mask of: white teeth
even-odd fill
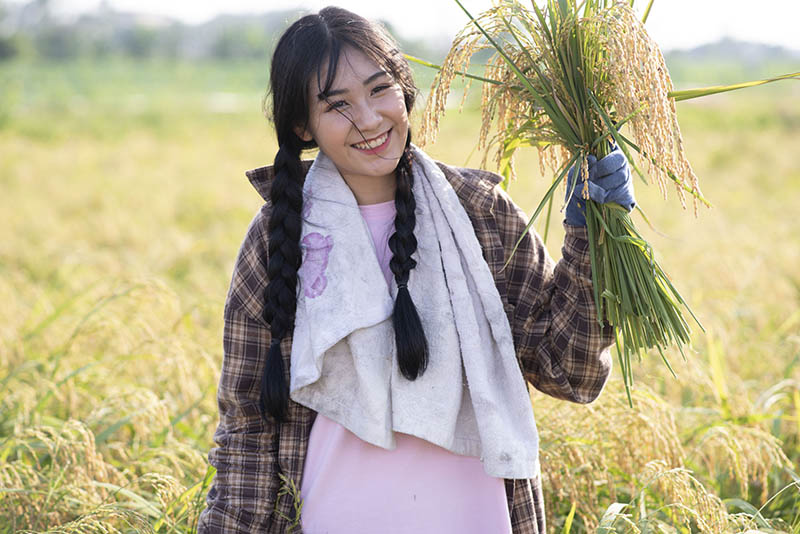
[[[375,148],[381,145],[385,142],[388,137],[388,132],[373,140],[356,144],[354,146],[359,149],[366,150]]]

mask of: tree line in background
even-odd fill
[[[114,57],[126,57],[138,59],[209,59],[224,60],[247,59],[268,59],[282,30],[301,14],[300,10],[274,11],[256,15],[221,15],[203,24],[190,25],[165,17],[118,11],[105,1],[96,10],[68,18],[54,13],[52,0],[32,0],[23,4],[12,4],[0,1],[0,61],[17,58],[55,60],[67,60],[80,58],[99,59]],[[438,50],[420,41],[401,40],[402,49],[410,53],[424,57],[443,57],[447,50],[446,45]],[[398,35],[388,23],[384,22],[394,36]]]
[[[130,58],[135,60],[214,61],[229,62],[243,60],[268,62],[277,40],[282,31],[303,13],[299,10],[287,10],[245,15],[220,15],[202,24],[191,25],[166,17],[119,11],[105,0],[93,11],[70,17],[55,12],[52,0],[30,0],[25,3],[11,3],[0,0],[0,63],[15,60],[67,61],[85,59],[92,61],[117,58]],[[718,41],[687,50],[666,51],[665,58],[674,82],[685,86],[733,83],[748,79],[758,79],[798,70],[800,51],[724,38]],[[404,52],[439,63],[450,48],[450,39],[444,34],[416,40],[407,39],[387,22],[383,21]],[[485,63],[490,51],[477,52],[486,56],[473,58],[475,64]]]

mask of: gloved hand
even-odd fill
[[[589,174],[588,181],[589,197],[599,203],[615,202],[631,212],[636,205],[633,189],[633,183],[629,166],[626,157],[620,148],[614,144],[613,151],[599,161],[592,155],[587,156]],[[583,188],[583,182],[578,173],[578,180],[574,187],[572,186],[575,173],[581,168],[577,165],[569,170],[567,180],[567,196],[572,192],[570,199],[564,198],[567,203],[565,216],[567,224],[575,226],[586,226],[585,213],[586,206],[582,196]]]

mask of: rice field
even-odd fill
[[[260,109],[268,68],[254,63],[212,64],[102,63],[63,64],[0,63],[0,384],[0,532],[192,532],[211,477],[206,459],[216,421],[215,390],[222,358],[222,311],[236,252],[261,199],[245,179],[244,170],[270,163],[277,147]],[[677,351],[668,355],[678,377],[671,377],[656,353],[634,364],[633,410],[628,405],[618,368],[598,401],[585,407],[531,393],[539,429],[549,528],[552,532],[800,532],[800,243],[795,222],[800,192],[800,87],[789,82],[677,105],[686,152],[714,209],[682,210],[674,193],[664,202],[657,187],[636,183],[637,198],[653,225],[635,221],[707,331],[695,333],[685,362]],[[450,164],[478,166],[479,97],[470,97],[460,115],[457,90],[436,143],[425,150]],[[511,197],[530,214],[549,184],[532,153],[520,156]],[[562,234],[557,214],[547,243],[552,255],[559,258]],[[419,72],[418,85],[427,92],[432,74]]]

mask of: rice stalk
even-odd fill
[[[95,445],[94,436],[85,424],[74,420],[66,422],[61,428],[45,426],[26,429],[5,444],[3,454],[8,459],[0,467],[0,487],[5,489],[0,500],[0,517],[16,517],[21,525],[37,528],[62,523],[64,518],[76,515],[85,506],[99,505],[110,496],[105,490],[92,487],[92,481],[100,479],[120,482],[124,481],[124,475],[106,461]]]
[[[661,495],[665,495],[665,503],[657,509],[660,513],[669,518],[669,524],[687,527],[695,526],[700,533],[717,534],[729,531],[730,527],[730,520],[724,505],[719,497],[708,491],[686,468],[670,468],[662,461],[656,460],[648,463],[643,474],[646,481],[639,498],[644,500],[647,490],[653,489]]]
[[[30,320],[9,322],[12,339],[20,340],[18,354],[3,354],[0,402],[0,532],[188,532],[189,525],[196,523],[208,485],[205,447],[211,415],[196,420],[200,404],[214,401],[198,378],[198,360],[211,352],[206,349],[198,350],[194,332],[184,331],[188,322],[170,292],[159,283],[125,284],[104,281],[89,291],[80,291],[61,300],[70,305],[44,305]]]
[[[60,525],[55,525],[43,531],[19,530],[19,534],[125,534],[131,531],[142,534],[150,534],[155,532],[146,518],[137,512],[114,504],[103,504],[73,520]]]
[[[750,484],[756,482],[762,491],[759,502],[764,502],[768,474],[787,468],[789,464],[780,442],[763,429],[763,423],[739,424],[723,419],[706,407],[678,406],[666,402],[656,393],[639,384],[631,391],[636,410],[630,410],[620,395],[604,395],[579,411],[567,404],[543,395],[534,395],[540,426],[540,451],[542,463],[548,467],[542,474],[547,520],[552,526],[570,510],[564,504],[577,503],[574,521],[588,532],[600,531],[604,520],[620,532],[645,531],[659,524],[667,529],[696,523],[698,517],[703,519],[705,532],[741,531],[755,526],[753,514],[736,514],[720,508],[723,492],[731,490],[730,483],[734,483],[745,499]],[[780,522],[770,521],[769,525],[776,528]],[[720,480],[730,481],[720,487]],[[618,503],[615,508],[606,503]]]
[[[725,474],[732,480],[737,481],[741,495],[747,500],[750,483],[757,482],[761,489],[759,498],[762,503],[767,500],[769,492],[768,476],[774,469],[789,468],[792,464],[782,449],[780,440],[761,428],[729,424],[714,424],[698,437],[692,455],[697,461],[701,462],[706,470],[711,473]]]
[[[281,480],[281,484],[275,501],[274,512],[289,523],[288,527],[287,534],[291,534],[295,528],[299,528],[301,524],[301,518],[302,508],[304,503],[300,495],[300,489],[294,480],[281,473],[277,474]],[[279,500],[284,497],[288,497],[291,501],[294,514],[294,517],[289,517],[278,509]]]

